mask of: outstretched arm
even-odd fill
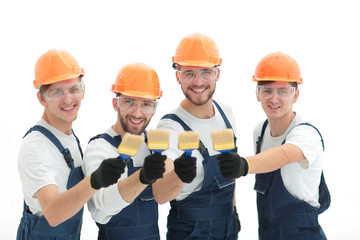
[[[248,173],[265,173],[273,171],[278,169],[288,164],[300,161],[305,159],[304,153],[302,151],[299,147],[291,143],[287,143],[280,146],[271,148],[258,154],[254,156],[245,157],[249,165],[249,169]]]
[[[230,153],[222,154],[217,157],[219,164],[221,173],[224,177],[232,179],[242,177],[240,176],[245,176],[249,173],[265,173],[273,171],[278,169],[288,164],[300,161],[305,159],[304,154],[300,148],[293,144],[287,143],[278,147],[274,147],[260,153],[254,156],[244,157],[246,158],[241,157],[236,153]]]
[[[185,184],[184,184],[175,172],[174,167],[174,162],[173,160],[168,158],[165,162],[165,166],[166,170],[163,176],[163,178],[159,179],[154,183],[152,187],[155,200],[160,204],[163,204],[174,199],[178,196],[182,189]]]
[[[48,185],[38,190],[36,196],[38,199],[45,217],[51,226],[56,226],[70,218],[77,213],[94,194],[99,189],[116,183],[124,171],[125,163],[118,158],[111,158],[103,161],[97,169],[92,174],[81,181],[76,185],[67,191],[60,194],[57,185]]]

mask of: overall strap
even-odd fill
[[[88,143],[89,143],[94,140],[97,139],[101,138],[105,140],[110,143],[110,144],[116,148],[118,148],[122,140],[121,136],[120,135],[114,136],[116,137],[111,137],[110,135],[106,133],[101,133],[103,134],[99,134],[91,138]],[[145,139],[145,143],[147,143],[147,132],[148,131],[144,130]]]
[[[74,136],[77,142],[78,147],[81,155],[82,160],[83,158],[83,153],[80,142],[77,136],[76,136],[74,131],[72,130],[74,129],[71,129],[72,133]]]
[[[162,117],[161,119],[170,119],[177,122],[182,126],[185,131],[192,131],[192,129],[179,117],[175,114],[170,113],[172,114],[167,114]],[[199,147],[198,149],[201,154],[207,150],[205,146],[204,145],[200,139],[199,143]]]
[[[64,148],[56,136],[47,129],[45,127],[38,125],[33,126],[35,127],[30,128],[23,138],[33,131],[38,131],[45,135],[58,149],[63,155],[66,162],[70,169],[74,167],[73,160],[73,159],[70,152],[68,148]],[[77,137],[76,137],[79,149],[82,156],[82,153],[79,141],[78,141]]]
[[[301,126],[309,126],[315,129],[318,133],[321,139],[323,150],[324,151],[325,151],[325,147],[323,138],[320,132],[316,127],[309,123],[305,122],[303,123],[301,123],[293,127],[289,132],[296,127]],[[283,144],[284,144],[286,140],[286,136],[282,143]]]
[[[232,129],[232,126],[225,114],[219,105],[214,99],[213,102],[215,106],[216,106],[224,121],[227,127],[228,128]],[[234,143],[236,143],[237,139],[236,141],[236,137],[234,133]]]
[[[264,124],[263,124],[260,136],[258,136],[258,139],[256,143],[256,154],[260,153],[262,142],[263,137],[267,126],[268,124],[268,120],[265,120]]]
[[[232,126],[229,121],[225,114],[219,105],[214,99],[213,102],[215,106],[216,106],[223,119],[224,120],[227,127],[228,128],[232,128]]]
[[[114,138],[109,135],[110,134],[104,133],[103,134],[99,134],[94,137],[91,138],[88,143],[89,143],[94,140],[100,138],[104,139],[116,148],[118,148],[118,147],[121,142],[121,140],[122,140],[120,135],[114,137]]]

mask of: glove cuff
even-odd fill
[[[139,172],[139,179],[140,183],[144,184],[145,185],[146,185],[150,184],[150,180],[149,182],[144,175],[142,167]]]
[[[248,162],[245,158],[241,157],[240,156],[241,159],[244,163],[244,171],[242,176],[246,176],[248,174],[249,170],[249,166]]]
[[[95,190],[99,190],[101,187],[97,184],[96,179],[93,175],[94,174],[93,172],[90,176],[90,178],[89,183],[91,188]]]

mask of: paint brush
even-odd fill
[[[161,153],[169,147],[169,141],[170,133],[168,130],[160,129],[152,129],[148,131],[147,138],[147,142],[148,148],[152,151],[156,153]]]
[[[141,145],[144,140],[144,138],[143,136],[127,133],[125,133],[119,146],[117,150],[120,154],[121,159],[124,160],[133,156],[136,154]]]
[[[199,148],[199,134],[198,132],[186,131],[185,132],[179,133],[178,136],[178,149],[185,151],[186,155],[187,156],[191,156],[192,151]]]
[[[221,130],[210,132],[211,138],[212,138],[213,146],[214,150],[218,151],[222,153],[226,153],[231,151],[231,150],[235,148],[234,139],[234,135],[233,130],[229,128],[230,129]]]

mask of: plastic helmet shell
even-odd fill
[[[211,67],[219,66],[222,64],[222,60],[219,56],[219,52],[216,44],[213,39],[207,36],[200,33],[195,33],[190,35],[189,35],[182,39],[178,46],[176,50],[175,56],[172,57],[172,62],[179,65],[184,66],[188,66]]]
[[[159,79],[157,73],[149,66],[143,63],[138,62],[136,63],[128,64],[121,69],[118,74],[115,82],[112,86],[111,91],[115,93],[119,93],[123,94],[127,96],[137,97],[155,100],[162,96],[162,91],[160,87]]]
[[[261,59],[256,68],[255,73],[253,76],[253,81],[278,81],[293,82],[297,82],[298,85],[303,83],[301,76],[300,69],[297,63],[293,58],[286,54],[279,52],[275,53],[271,53]]]
[[[63,50],[51,49],[40,57],[37,62],[35,68],[35,79],[33,82],[35,88],[40,88],[41,85],[46,85],[61,81],[62,81],[84,76],[84,71],[79,65],[75,58],[68,52]]]

